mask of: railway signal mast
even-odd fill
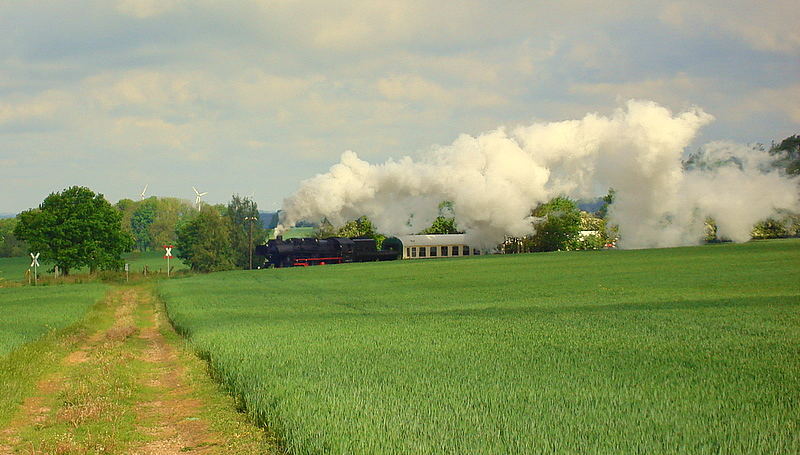
[[[32,259],[31,267],[35,268],[34,269],[34,285],[37,285],[38,281],[38,268],[40,265],[38,261],[38,257],[40,256],[40,253],[36,253],[34,256],[34,253],[30,253],[30,255]]]
[[[162,245],[165,249],[165,255],[164,257],[167,261],[167,275],[169,279],[170,273],[170,258],[172,258],[173,257],[171,252],[173,248],[173,245]]]

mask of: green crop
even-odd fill
[[[214,373],[257,421],[277,432],[290,453],[374,454],[653,453],[800,453],[800,240],[668,249],[556,253],[342,265],[214,274],[160,283],[172,321],[211,365]]]
[[[156,251],[151,251],[143,253],[127,253],[123,255],[123,260],[129,264],[129,269],[131,274],[141,274],[146,265],[150,273],[166,273],[166,259],[162,258],[165,250],[161,249]],[[26,271],[30,268],[31,257],[16,257],[6,258],[0,257],[0,285],[5,280],[15,282],[23,282],[27,281]],[[53,269],[53,264],[48,262],[44,259],[40,258],[41,266],[38,270],[39,276],[53,276],[47,271]],[[183,261],[174,256],[170,261],[170,267],[174,271],[188,268]],[[88,268],[79,268],[72,271],[72,275],[84,274],[88,273]]]
[[[50,331],[65,327],[79,321],[90,307],[102,297],[108,286],[100,284],[85,284],[85,285],[0,288],[0,358],[22,344],[32,341]]]

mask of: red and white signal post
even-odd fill
[[[165,253],[164,257],[167,261],[167,272],[168,278],[170,275],[170,258],[172,258],[173,257],[171,252],[173,248],[173,245],[162,245],[165,249]]]

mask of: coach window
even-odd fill
[[[419,256],[422,257],[426,257],[426,247],[420,247],[419,252]]]
[[[441,255],[444,256],[448,256],[449,250],[448,246],[442,246],[441,249]]]
[[[452,249],[452,256],[458,256],[459,254],[459,247],[457,246],[453,246]]]
[[[469,256],[470,250],[469,252],[469,247],[465,245],[464,247],[463,245],[463,255],[465,256]]]
[[[431,247],[430,248],[430,256],[433,257],[437,256],[437,247],[433,246]]]
[[[417,257],[417,249],[416,247],[412,247],[411,250],[411,257]]]

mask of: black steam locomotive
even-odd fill
[[[324,239],[306,238],[295,238],[283,240],[279,235],[277,239],[269,240],[267,244],[255,247],[255,254],[265,258],[265,266],[280,267],[306,266],[345,263],[396,260],[400,254],[400,249],[390,249],[378,250],[374,238],[355,238],[333,237]]]

